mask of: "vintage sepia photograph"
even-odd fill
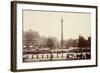
[[[71,60],[84,60],[91,59],[91,15],[92,14],[83,12],[84,13],[76,12],[62,12],[56,11],[58,12],[50,11],[41,11],[27,10],[23,10],[23,44],[23,61],[24,63],[29,62],[35,62],[46,61],[50,61]]]
[[[42,70],[61,69],[78,68],[89,67],[96,67],[97,65],[97,6],[80,5],[68,4],[51,3],[33,2],[28,2],[12,1],[11,4],[11,71],[15,72],[24,71],[31,71]]]

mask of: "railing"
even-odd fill
[[[76,52],[72,53],[67,53],[69,52],[65,53],[58,53],[50,52],[48,53],[44,53],[30,54],[24,54],[23,57],[23,62],[34,62],[45,61],[49,61],[62,60],[78,60],[87,59],[91,59],[91,53],[89,52],[80,52],[76,53],[78,52],[74,53]]]

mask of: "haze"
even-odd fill
[[[41,36],[46,36],[46,37],[50,36],[55,37],[59,40],[61,39],[61,16],[63,19],[63,35],[64,39],[68,39],[71,38],[77,39],[80,34],[86,38],[91,35],[91,14],[87,13],[82,13],[66,12],[67,13],[63,12],[55,12],[39,11],[34,11],[24,10],[23,13],[23,30],[26,31],[32,30],[34,31],[38,31]]]

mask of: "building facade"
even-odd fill
[[[33,32],[32,30],[28,31],[25,31],[23,34],[23,44],[24,48],[31,49],[38,49],[38,48],[40,44],[40,36],[38,32],[36,31]]]

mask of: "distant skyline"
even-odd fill
[[[73,13],[69,12],[71,13],[67,12],[66,13],[64,12],[49,12],[45,11],[47,12],[43,11],[23,11],[23,30],[26,31],[32,30],[35,31],[39,32],[40,36],[46,36],[46,37],[50,36],[55,37],[59,40],[61,40],[61,16],[63,20],[63,36],[64,40],[67,39],[71,38],[76,39],[77,39],[80,34],[86,38],[91,35],[91,14],[87,13]]]

